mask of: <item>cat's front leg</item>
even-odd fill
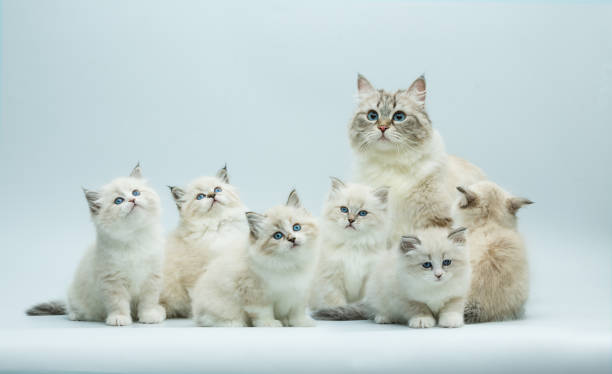
[[[407,308],[409,314],[409,318],[407,318],[408,326],[412,328],[426,328],[435,327],[436,321],[431,311],[428,306],[422,303],[416,302],[410,302]]]
[[[287,322],[288,326],[299,327],[313,327],[317,324],[315,322],[311,317],[307,315],[306,311],[306,307],[305,303],[300,303],[290,309]]]
[[[254,327],[283,327],[282,323],[278,320],[274,318],[274,314],[273,305],[250,305],[245,307],[245,311],[251,320]]]
[[[462,327],[464,324],[464,316],[465,298],[461,297],[457,297],[450,300],[444,305],[440,311],[439,316],[438,322],[439,326],[444,327],[451,328]]]
[[[132,324],[132,319],[130,309],[130,295],[125,283],[122,279],[117,279],[111,275],[102,278],[101,282],[102,286],[101,292],[102,291],[104,306],[107,312],[106,324],[113,326],[123,326]]]
[[[162,283],[160,273],[152,273],[149,277],[143,284],[141,289],[139,302],[138,305],[138,319],[140,323],[159,323],[165,320],[166,316],[166,310],[159,304],[159,300]]]

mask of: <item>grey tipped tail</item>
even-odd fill
[[[365,303],[357,303],[355,304],[350,304],[345,306],[330,308],[326,308],[317,310],[312,313],[312,317],[318,320],[344,321],[355,320],[365,320],[372,319],[373,314]]]
[[[66,315],[66,306],[64,302],[60,301],[50,301],[52,302],[41,303],[34,306],[30,308],[25,313],[30,316],[56,315]]]

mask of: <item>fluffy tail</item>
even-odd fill
[[[345,306],[330,308],[326,308],[317,310],[312,313],[313,318],[320,320],[345,321],[352,320],[365,320],[373,318],[373,313],[366,303],[360,302],[361,303],[350,304]]]
[[[30,308],[25,313],[30,316],[55,315],[66,315],[66,304],[62,301],[50,301],[52,302],[41,303],[34,306]]]

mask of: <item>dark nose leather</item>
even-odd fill
[[[351,224],[355,222],[355,219],[351,218],[350,219],[349,217],[348,222]]]
[[[129,202],[134,203],[137,201],[135,200],[137,199],[133,198],[129,200]]]
[[[442,277],[442,274],[437,275],[439,274],[434,275],[439,279]]]
[[[295,243],[296,238],[294,237],[289,237],[287,240],[293,243]]]
[[[210,193],[206,196],[209,198],[215,198],[216,194],[214,193]]]

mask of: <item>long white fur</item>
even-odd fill
[[[318,264],[312,289],[310,306],[311,310],[340,306],[360,301],[365,294],[366,283],[369,278],[378,255],[387,248],[388,232],[390,225],[387,206],[388,188],[384,187],[376,189],[360,184],[344,183],[338,179],[332,177],[332,188],[324,208],[321,226],[321,234]],[[366,216],[358,216],[361,210],[368,212]],[[346,207],[349,212],[343,213],[340,209]],[[349,219],[354,219],[351,225]]]
[[[367,288],[365,303],[372,309],[375,323],[391,323],[406,324],[414,328],[424,328],[436,326],[436,317],[441,327],[459,327],[463,325],[463,314],[465,302],[470,286],[470,267],[467,250],[461,243],[465,241],[462,232],[458,232],[452,239],[447,238],[449,231],[443,228],[430,228],[416,232],[418,237],[403,237],[399,245],[395,248],[382,254]],[[434,266],[430,269],[424,269],[421,264],[429,260]],[[442,266],[443,259],[452,259],[452,264],[447,267]],[[440,281],[435,277],[436,273],[441,275]]]
[[[85,190],[97,236],[95,244],[90,247],[80,262],[68,294],[68,317],[73,320],[104,321],[109,325],[119,326],[131,324],[134,317],[141,323],[159,323],[165,319],[165,311],[159,304],[159,295],[161,287],[161,267],[163,255],[163,237],[160,222],[160,200],[156,192],[142,179],[140,167],[136,166],[129,177],[119,178],[104,186],[97,192]],[[113,202],[118,196],[125,201],[118,205]],[[134,190],[140,191],[139,197],[131,195]]]
[[[216,258],[197,282],[192,292],[193,306],[193,317],[196,323],[201,326],[229,327],[240,326],[273,327],[288,326],[313,326],[314,322],[306,313],[307,300],[315,264],[318,229],[314,219],[300,204],[296,194],[293,191],[287,204],[270,209],[265,216],[251,212],[247,213],[251,234],[249,244],[232,248]],[[279,240],[274,239],[273,234],[278,231],[285,236]],[[301,230],[296,232],[291,229],[298,222],[301,226]],[[287,239],[295,238],[296,247]]]
[[[237,189],[229,183],[226,168],[222,168],[215,177],[202,177],[195,180],[184,188],[170,187],[179,210],[180,220],[178,227],[169,235],[166,243],[164,271],[164,286],[161,297],[162,304],[166,309],[168,317],[191,317],[191,301],[190,292],[197,280],[214,258],[228,249],[243,246],[247,243],[249,231],[245,215],[246,209],[240,200]],[[217,187],[221,188],[221,192],[215,194],[214,198],[210,197]],[[200,193],[209,196],[200,200],[196,199]]]

